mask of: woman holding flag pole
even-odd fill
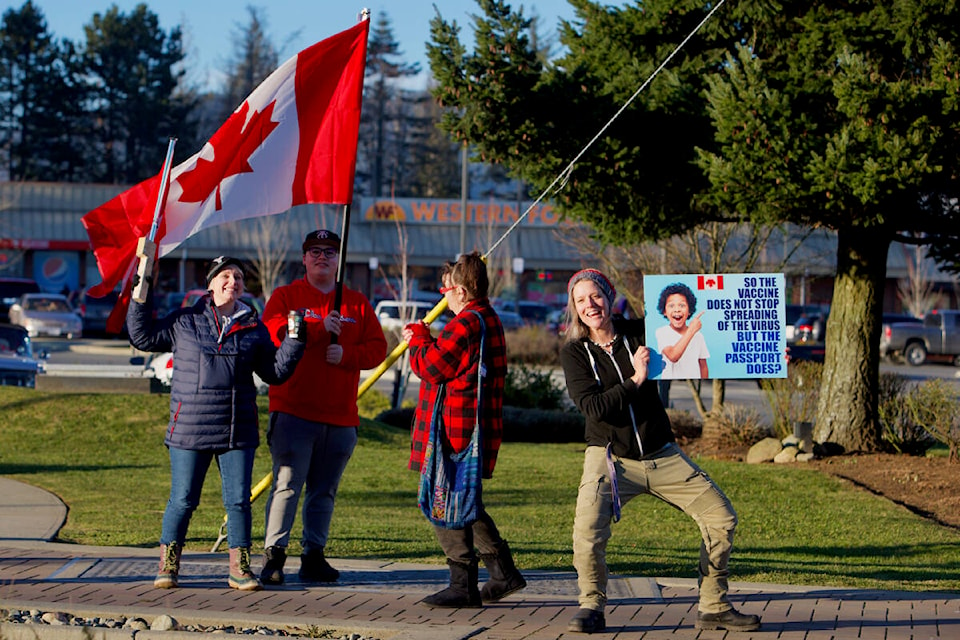
[[[240,260],[222,255],[211,262],[206,278],[208,292],[193,307],[179,309],[161,319],[152,319],[152,296],[146,295],[143,304],[134,297],[126,317],[132,346],[147,352],[173,351],[174,368],[171,382],[170,417],[165,439],[170,458],[171,487],[161,530],[161,559],[154,585],[159,588],[178,587],[180,557],[192,513],[198,505],[206,472],[215,457],[221,476],[229,546],[229,587],[240,590],[258,590],[263,587],[250,568],[251,525],[250,493],[255,450],[259,444],[257,392],[253,377],[254,372],[269,384],[281,384],[291,376],[304,351],[306,338],[302,314],[290,313],[287,335],[276,348],[256,311],[238,299],[244,291],[245,267]],[[145,288],[149,294],[150,278],[136,276],[135,289]]]

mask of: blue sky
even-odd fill
[[[480,13],[475,0],[381,0],[353,3],[336,0],[284,0],[269,2],[258,0],[147,0],[146,4],[157,14],[164,31],[181,24],[184,28],[188,50],[194,58],[194,64],[190,69],[190,77],[199,84],[216,87],[232,51],[231,35],[248,22],[247,5],[263,8],[267,18],[269,35],[276,45],[283,47],[281,61],[319,40],[354,25],[360,12],[365,6],[371,10],[374,22],[380,12],[385,12],[391,19],[395,36],[407,62],[419,62],[427,70],[425,43],[429,38],[429,21],[434,15],[434,3],[446,20],[456,20],[462,29],[461,36],[470,37],[471,14]],[[50,31],[56,36],[83,42],[83,27],[95,12],[104,12],[115,3],[123,12],[128,12],[139,3],[133,0],[32,0],[45,14]],[[522,6],[526,16],[534,11],[553,32],[560,18],[573,19],[573,10],[566,0],[534,0],[511,3],[514,8]],[[2,11],[22,6],[23,1],[0,0]]]

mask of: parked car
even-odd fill
[[[802,343],[817,342],[821,342],[825,341],[827,317],[822,314],[805,314],[796,319],[794,326],[793,342]]]
[[[921,325],[914,322],[902,322],[886,325],[881,333],[880,350],[881,356],[891,358],[902,357],[911,366],[919,366],[925,363],[929,357],[951,360],[960,367],[960,310],[934,310],[925,315]]]
[[[94,335],[100,336],[106,335],[107,321],[118,301],[120,293],[116,290],[108,293],[104,296],[99,298],[88,295],[88,289],[84,289],[76,296],[73,305],[83,320],[84,332],[88,337]],[[126,327],[124,322],[121,334],[126,336]]]
[[[9,311],[10,323],[25,327],[30,337],[44,336],[57,337],[65,337],[69,339],[82,337],[83,329],[83,322],[79,314],[73,309],[64,295],[60,294],[38,293],[29,293],[23,295],[17,302],[10,306]]]
[[[418,320],[423,320],[436,305],[436,303],[420,301],[408,301],[404,303],[394,300],[382,300],[376,304],[375,313],[384,331],[395,331],[398,335],[405,325]],[[435,331],[441,331],[449,317],[449,312],[444,312],[440,317],[430,324],[430,328]]]
[[[35,387],[36,376],[44,371],[42,360],[46,355],[45,351],[35,355],[27,329],[23,327],[4,323],[0,325],[0,385],[28,387]]]
[[[553,310],[551,306],[538,302],[522,300],[520,301],[497,299],[493,299],[491,304],[501,317],[501,321],[503,321],[503,313],[506,312],[519,315],[521,319],[522,324],[527,326],[546,325],[548,316]],[[513,318],[509,318],[508,322],[513,322]]]
[[[524,327],[526,324],[522,316],[518,313],[510,311],[501,310],[497,310],[497,314],[499,317],[504,330],[507,331],[516,330]]]
[[[31,279],[21,278],[5,277],[0,279],[0,323],[9,323],[9,307],[17,302],[24,294],[31,293],[40,293],[40,289],[38,283]]]
[[[785,307],[785,338],[788,343],[796,340],[796,326],[797,320],[804,316],[820,314],[825,318],[828,310],[820,305],[787,304]]]

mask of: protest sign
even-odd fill
[[[753,378],[785,378],[787,374],[785,327],[784,276],[778,273],[714,274],[648,275],[643,277],[646,318],[646,343],[652,349],[649,377],[654,379]]]

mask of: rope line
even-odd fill
[[[484,254],[482,258],[487,259],[497,248],[519,225],[535,206],[539,204],[554,187],[558,182],[562,183],[557,191],[566,186],[577,162],[607,130],[670,62],[710,19],[726,0],[720,0],[698,24],[675,48],[633,94],[582,149],[566,167],[541,193],[537,198]]]

